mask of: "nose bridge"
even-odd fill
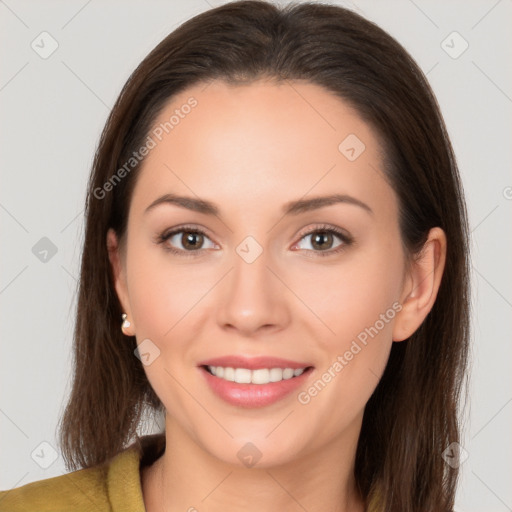
[[[264,304],[270,304],[271,300],[271,291],[274,287],[271,281],[272,275],[268,268],[272,266],[270,250],[266,247],[264,248],[253,236],[249,235],[235,248],[235,254],[233,258],[232,287],[231,291],[233,297],[237,297],[244,303],[252,308],[260,302]]]
[[[236,246],[232,259],[232,270],[227,277],[219,308],[219,322],[247,332],[256,330],[262,326],[281,326],[287,319],[283,286],[270,269],[276,266],[272,261],[270,250],[258,242],[254,236],[247,236]]]

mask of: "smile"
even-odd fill
[[[306,368],[299,368],[295,369],[289,368],[263,368],[252,370],[245,368],[237,368],[207,365],[206,368],[211,374],[219,378],[230,382],[234,382],[240,384],[256,384],[261,385],[278,382],[300,376]]]
[[[207,387],[214,395],[229,405],[244,408],[260,408],[281,402],[292,396],[298,388],[307,386],[307,382],[313,378],[314,367],[308,363],[273,357],[248,357],[232,355],[210,359],[199,363],[198,369]]]

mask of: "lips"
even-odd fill
[[[307,362],[301,362],[272,357],[258,357],[250,358],[234,355],[205,360],[199,364],[199,368],[210,389],[222,400],[232,405],[248,408],[263,407],[283,399],[305,382],[313,370],[313,366]]]

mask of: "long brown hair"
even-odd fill
[[[321,86],[351,105],[381,138],[385,152],[383,163],[387,178],[398,196],[402,243],[411,257],[419,252],[431,227],[440,226],[447,235],[446,266],[435,305],[418,330],[405,342],[393,343],[386,370],[366,406],[356,455],[355,472],[357,485],[373,511],[444,511],[453,509],[459,469],[445,463],[441,454],[451,443],[459,442],[461,422],[456,414],[467,369],[469,345],[469,259],[467,215],[456,161],[436,99],[422,71],[400,44],[379,27],[348,9],[315,1],[281,7],[262,1],[238,1],[214,8],[192,18],[166,37],[142,62],[130,76],[108,118],[97,149],[88,186],[85,238],[81,264],[74,344],[74,378],[71,394],[60,423],[60,445],[68,470],[98,465],[121,451],[135,437],[145,411],[163,411],[163,406],[148,382],[141,362],[134,356],[135,338],[127,339],[120,330],[121,308],[114,289],[106,244],[106,231],[112,227],[121,239],[125,233],[130,200],[140,163],[114,183],[115,174],[144,142],[159,112],[173,96],[196,83],[219,79],[232,84],[247,83],[263,77],[277,81],[304,80]]]

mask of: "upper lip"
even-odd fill
[[[257,357],[248,357],[237,355],[229,355],[220,357],[213,358],[200,362],[198,366],[215,366],[250,369],[251,370],[269,368],[288,368],[295,369],[306,368],[313,365],[305,363],[274,357],[259,356]]]

